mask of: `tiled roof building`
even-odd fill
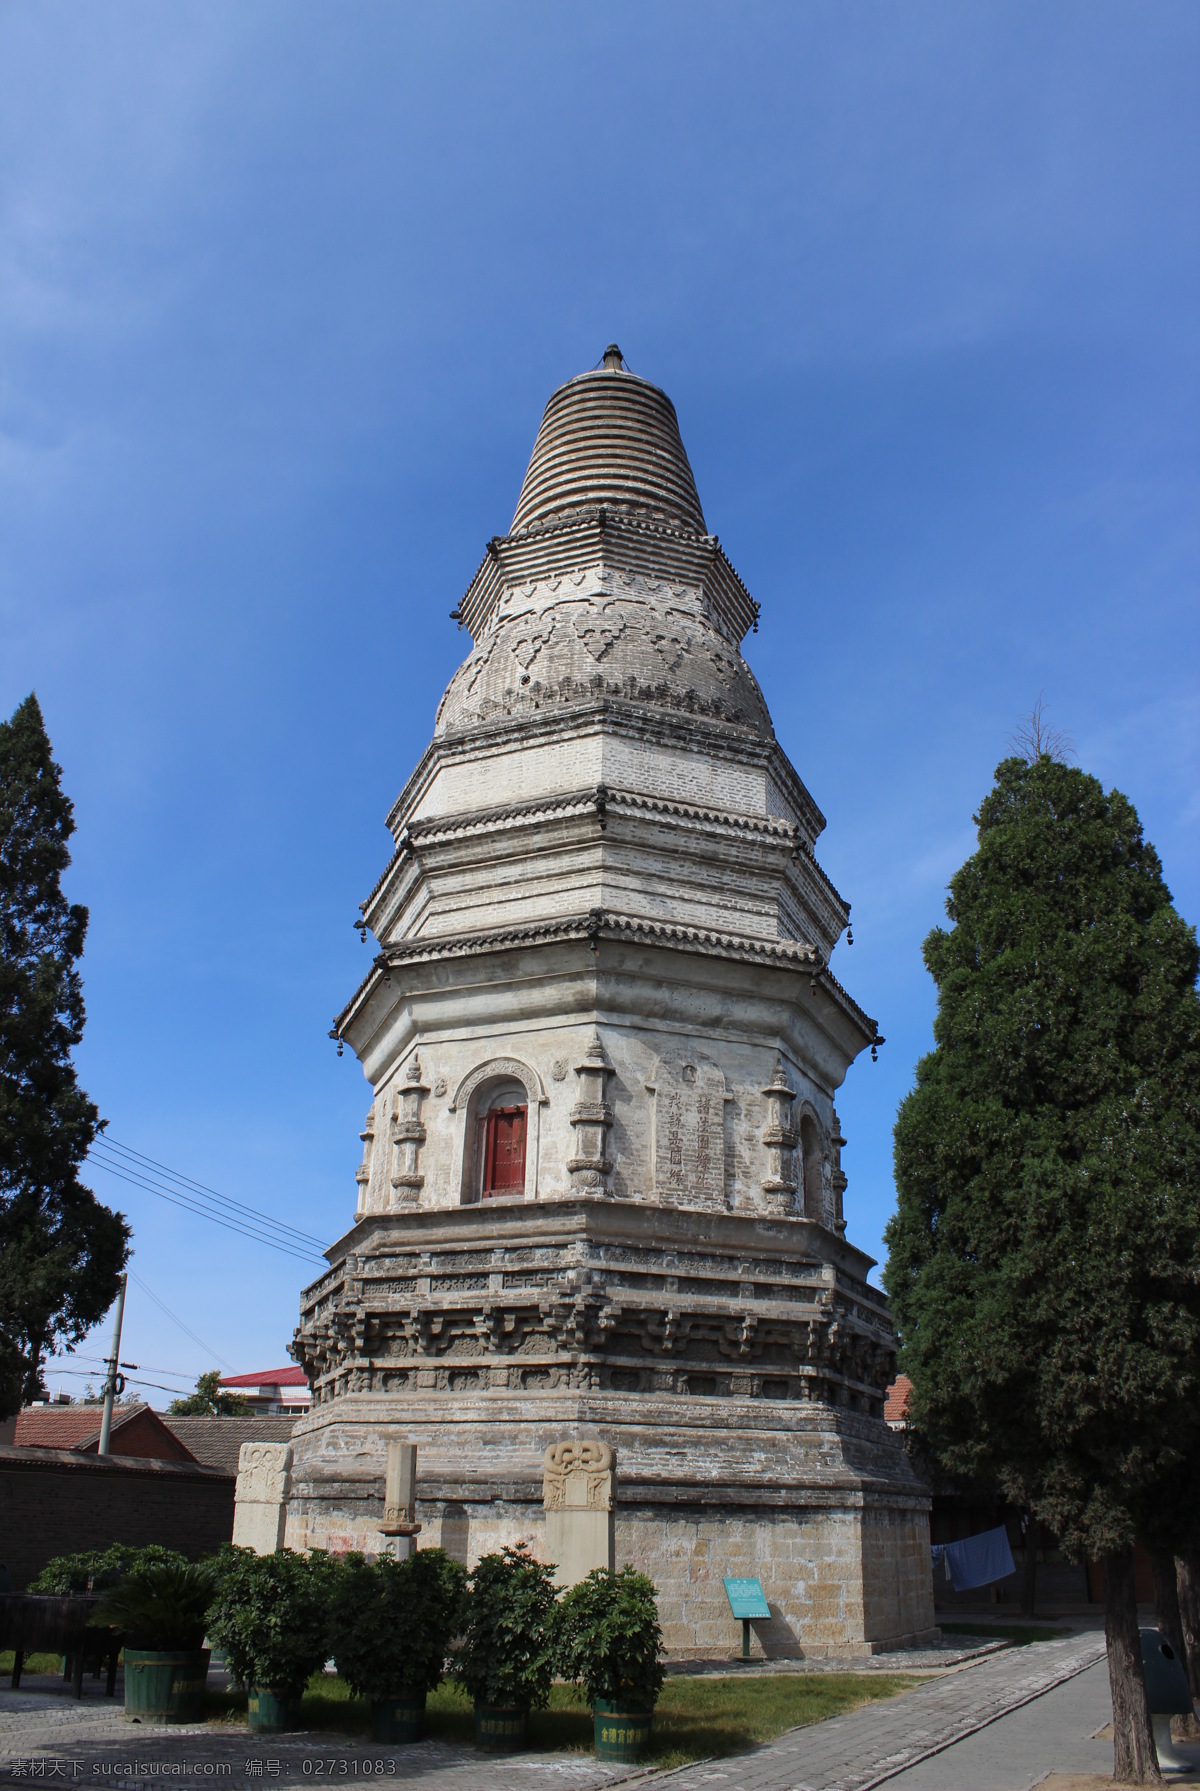
[[[903,1429],[907,1427],[909,1401],[912,1390],[912,1383],[906,1375],[899,1374],[886,1391],[884,1406],[884,1417],[889,1426],[894,1429]]]
[[[49,1406],[24,1408],[17,1416],[13,1439],[17,1447],[45,1447],[97,1454],[103,1408],[98,1404],[81,1406]],[[109,1444],[111,1454],[151,1459],[189,1461],[194,1459],[184,1442],[167,1425],[161,1416],[145,1403],[139,1402],[114,1407]]]
[[[246,1442],[289,1442],[297,1420],[293,1416],[255,1415],[245,1416],[166,1416],[164,1422],[197,1461],[206,1466],[237,1474],[240,1447]]]

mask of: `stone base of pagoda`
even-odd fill
[[[441,1546],[468,1565],[505,1545],[526,1541],[540,1559],[549,1559],[539,1465],[545,1441],[580,1435],[600,1436],[617,1450],[615,1564],[645,1571],[655,1583],[667,1650],[676,1659],[723,1657],[740,1651],[741,1625],[732,1619],[723,1586],[725,1576],[760,1578],[773,1616],[755,1625],[753,1653],[778,1658],[854,1656],[927,1645],[936,1638],[929,1547],[929,1500],[907,1467],[903,1451],[879,1420],[825,1412],[783,1433],[750,1428],[748,1414],[727,1409],[699,1412],[693,1399],[686,1414],[659,1413],[652,1451],[643,1426],[622,1423],[616,1412],[599,1413],[589,1399],[591,1423],[562,1412],[531,1423],[530,1412],[496,1411],[486,1429],[464,1423],[460,1437],[448,1440],[446,1424],[424,1424],[410,1410],[402,1433],[419,1444],[421,1546]],[[363,1414],[363,1424],[306,1419],[294,1440],[296,1455],[286,1529],[287,1547],[379,1552],[384,1490],[381,1458],[386,1431]],[[647,1453],[678,1462],[672,1480],[638,1470]],[[484,1478],[478,1472],[492,1454],[509,1456],[509,1465]],[[524,1474],[512,1460],[513,1444],[529,1464]]]

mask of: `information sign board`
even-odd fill
[[[770,1618],[771,1612],[760,1582],[757,1578],[724,1577],[724,1587],[733,1617],[742,1621]]]

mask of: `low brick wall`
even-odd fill
[[[153,1542],[169,1546],[196,1560],[232,1538],[236,1476],[187,1463],[123,1456],[98,1457],[67,1450],[0,1445],[0,1558],[10,1569],[14,1591],[23,1590],[51,1557],[122,1543],[138,1546]]]

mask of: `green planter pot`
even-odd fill
[[[492,1705],[476,1702],[474,1706],[475,1718],[475,1740],[477,1748],[492,1753],[519,1752],[527,1745],[528,1723],[528,1707]]]
[[[249,1729],[261,1733],[278,1733],[293,1730],[299,1726],[299,1700],[285,1699],[267,1688],[251,1687],[248,1692],[247,1712]]]
[[[125,1714],[133,1720],[151,1723],[191,1723],[203,1721],[206,1681],[210,1655],[209,1650],[144,1650],[125,1648],[124,1656]]]
[[[622,1762],[636,1761],[644,1753],[651,1740],[653,1708],[631,1708],[622,1702],[596,1698],[594,1706],[595,1754],[600,1759]]]
[[[426,1693],[422,1691],[393,1698],[373,1701],[371,1713],[371,1733],[374,1740],[381,1743],[412,1743],[421,1740],[423,1734],[426,1702]]]

